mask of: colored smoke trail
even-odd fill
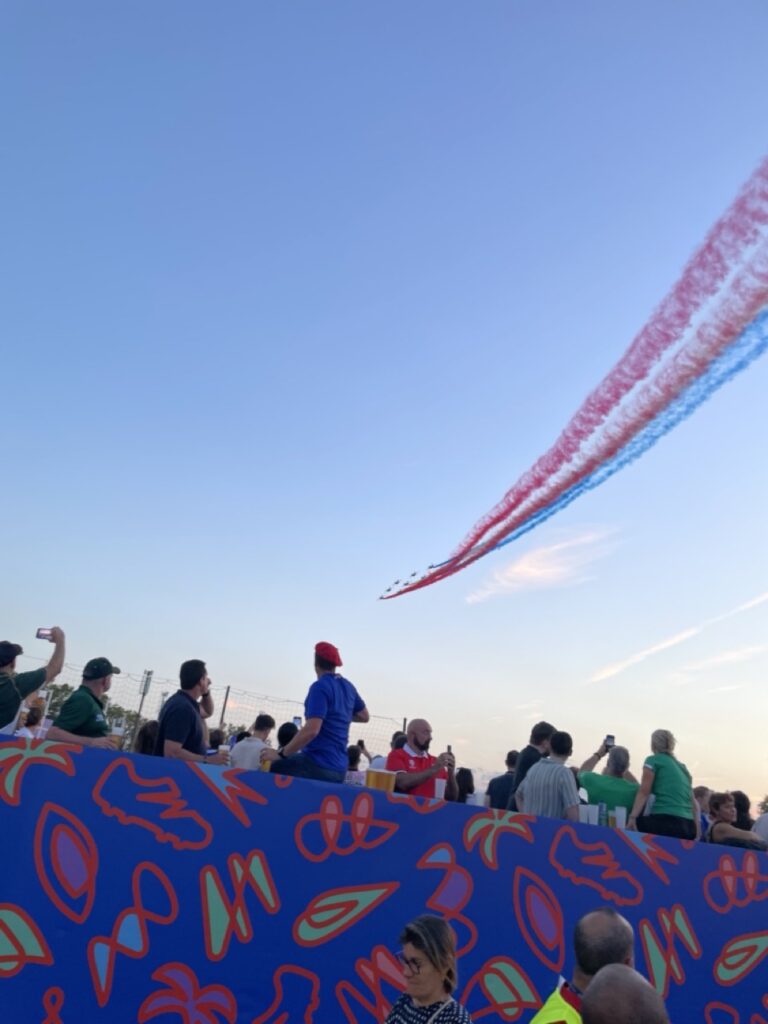
[[[607,417],[641,380],[647,376],[655,363],[680,341],[697,313],[724,285],[732,271],[760,239],[768,223],[768,159],[766,159],[748,181],[733,204],[710,231],[704,243],[687,264],[679,280],[638,335],[622,358],[581,406],[553,447],[531,467],[488,515],[482,518],[470,532],[452,557],[458,559],[507,516],[509,512],[573,458],[599,429]]]
[[[766,347],[768,292],[768,161],[764,161],[689,263],[678,282],[623,357],[577,412],[552,448],[523,475],[492,512],[479,521],[452,557],[432,567],[420,578],[393,584],[382,597],[388,599],[444,579],[488,553],[523,535],[639,457],[726,382],[752,362]]]
[[[586,478],[563,494],[553,503],[540,511],[495,546],[494,550],[498,550],[522,536],[567,506],[583,493],[594,489],[641,456],[714,394],[717,390],[744,370],[768,349],[768,309],[766,309],[714,363],[703,377],[695,381],[674,401],[615,456]]]

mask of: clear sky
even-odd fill
[[[205,657],[217,683],[290,698],[304,696],[316,639],[332,640],[374,714],[430,717],[438,750],[451,742],[462,764],[500,769],[506,749],[524,745],[532,721],[545,717],[574,735],[576,761],[591,753],[608,730],[641,762],[653,727],[671,728],[697,781],[747,790],[755,800],[768,791],[768,754],[759,731],[766,709],[768,550],[765,540],[768,359],[756,364],[641,460],[528,536],[444,583],[391,602],[376,601],[390,581],[448,555],[470,527],[547,447],[646,320],[703,236],[766,152],[765,4],[705,2],[406,2],[56,3],[9,0],[0,13],[2,244],[0,254],[5,496],[0,509],[6,597],[1,633],[40,657],[49,650],[32,639],[37,625],[62,624],[74,664],[102,652],[132,671],[171,676],[185,657]]]

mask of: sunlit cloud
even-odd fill
[[[705,620],[700,624],[681,631],[659,642],[630,655],[622,660],[611,663],[600,669],[590,678],[589,682],[600,682],[613,677],[654,655],[670,649],[700,634],[710,627],[753,608],[768,601],[768,590],[726,612]],[[728,657],[730,661],[745,660],[756,655],[758,648],[741,648],[738,652],[726,652],[713,658]],[[674,681],[676,685],[685,685],[685,672],[702,670],[688,668],[675,674]],[[709,668],[714,659],[706,659],[698,665],[710,662]],[[750,652],[744,657],[736,657],[746,651]],[[730,662],[721,660],[718,664],[725,664]]]
[[[611,553],[616,548],[615,531],[607,530],[591,530],[559,542],[533,549],[501,569],[495,571],[489,580],[478,589],[466,597],[467,603],[472,604],[483,602],[493,597],[530,590],[559,588],[583,583],[591,578],[587,570],[591,564]]]
[[[620,661],[611,663],[601,669],[591,677],[590,682],[599,682],[617,675],[629,668],[656,654],[676,646],[697,635],[702,631],[702,627],[695,627],[680,632],[655,644],[635,653]]]
[[[680,671],[684,673],[701,673],[720,666],[741,663],[753,659],[768,650],[768,645],[753,645],[736,649],[725,651],[686,665]]]

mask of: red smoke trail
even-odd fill
[[[727,283],[727,277],[761,237],[762,229],[768,222],[768,160],[763,162],[687,266],[681,278],[617,364],[572,419],[554,446],[526,472],[493,511],[479,521],[450,560],[390,596],[397,596],[439,581],[482,557],[513,530],[611,457],[701,373],[757,314],[768,299],[768,278],[765,261],[759,262],[760,253],[754,254],[725,288],[717,309],[678,353],[668,359],[653,381],[646,380],[655,362],[682,340],[695,314]],[[579,459],[559,480],[554,477],[596,434],[637,384],[644,389],[601,435],[597,446],[585,460]]]

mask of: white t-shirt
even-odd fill
[[[758,817],[753,826],[752,831],[764,840],[768,841],[768,812]]]
[[[250,737],[240,741],[232,748],[230,762],[231,766],[239,769],[256,771],[260,770],[260,754],[261,750],[268,746],[262,739],[255,737]]]

